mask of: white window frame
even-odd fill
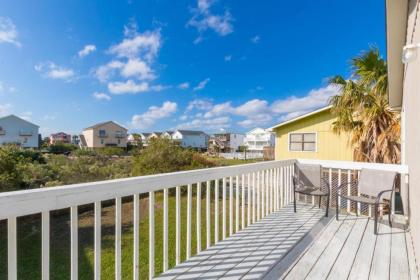
[[[300,152],[308,153],[313,152],[317,153],[318,151],[318,134],[319,133],[311,131],[313,132],[289,132],[288,135],[288,141],[287,139],[288,147],[288,151],[291,152],[295,152],[302,153]],[[290,139],[292,138],[290,138],[292,134],[315,134],[315,150],[311,151],[304,151],[306,150],[299,151],[291,150],[290,147],[291,142]]]

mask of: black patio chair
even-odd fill
[[[294,166],[293,184],[294,200],[294,211],[296,214],[296,193],[312,196],[318,197],[319,209],[321,205],[321,199],[324,195],[327,199],[326,208],[326,212],[325,216],[328,217],[329,205],[330,190],[330,186],[328,182],[322,176],[322,169],[321,165],[305,164],[295,163]]]
[[[397,176],[397,172],[369,169],[362,169],[360,173],[359,180],[347,182],[340,185],[337,189],[337,195],[336,204],[338,207],[338,201],[340,197],[354,202],[367,204],[370,205],[374,205],[374,233],[377,234],[378,208],[380,204],[384,204],[383,199],[389,199],[389,214],[388,212],[390,226],[392,226],[391,217],[391,210],[392,203],[391,203],[395,190],[395,184]],[[347,186],[351,186],[353,184],[357,184],[357,188],[360,194],[361,195],[356,195],[340,194],[338,191]],[[338,221],[339,208],[336,206],[336,218]]]

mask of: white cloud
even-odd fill
[[[179,90],[180,89],[188,89],[190,86],[191,85],[187,82],[185,82],[178,85]]]
[[[124,67],[124,63],[120,61],[116,60],[113,60],[104,65],[99,66],[95,71],[95,76],[102,82],[106,82],[116,69],[120,69]]]
[[[226,55],[224,58],[225,61],[231,61],[232,59],[232,55]]]
[[[213,106],[212,102],[210,100],[204,99],[197,99],[190,101],[187,107],[186,111],[190,111],[194,109],[201,110],[210,110]]]
[[[108,101],[111,100],[111,96],[110,96],[107,94],[100,92],[94,92],[93,95],[94,98],[98,100],[104,100]]]
[[[83,49],[78,52],[78,56],[80,57],[84,57],[93,52],[96,51],[96,46],[91,44],[87,45],[85,45]]]
[[[211,0],[198,0],[197,4],[197,8],[191,10],[193,14],[192,18],[188,21],[187,26],[191,26],[196,28],[200,34],[208,30],[212,30],[221,36],[225,36],[233,32],[233,18],[231,14],[226,8],[223,14],[214,14],[211,9],[215,2]],[[202,38],[200,35],[198,38]]]
[[[33,113],[30,111],[25,111],[27,112],[23,112],[19,114],[19,117],[25,120],[30,121],[31,121],[31,120]]]
[[[47,121],[52,121],[56,119],[56,116],[52,115],[44,115],[42,118],[42,120]]]
[[[230,122],[232,122],[230,118],[226,116],[222,116],[224,117],[220,117],[209,119],[196,118],[189,122],[182,123],[177,126],[178,129],[200,129],[209,130],[216,129],[227,128],[231,126]]]
[[[146,82],[136,83],[132,80],[128,80],[125,82],[112,82],[108,83],[108,89],[110,93],[115,94],[124,94],[128,93],[133,94],[149,91],[150,89],[149,84]]]
[[[206,79],[200,82],[197,86],[193,88],[194,91],[198,91],[204,89],[209,82],[210,80],[210,78],[206,78]]]
[[[261,39],[259,35],[257,35],[255,36],[250,39],[252,43],[256,44],[260,42]]]
[[[303,114],[327,105],[328,101],[330,97],[339,93],[337,88],[332,86],[327,86],[322,88],[316,89],[309,91],[307,95],[300,97],[293,96],[285,99],[279,99],[270,104],[268,101],[260,99],[252,99],[236,106],[233,105],[231,101],[215,104],[210,100],[205,100],[199,99],[191,101],[186,108],[186,113],[195,110],[202,111],[202,119],[200,123],[205,123],[205,120],[211,120],[228,116],[234,116],[240,119],[236,122],[241,126],[248,128],[252,127],[269,125],[275,119],[279,121],[283,121]],[[197,120],[194,122],[189,122],[189,125],[198,124]]]
[[[148,108],[148,110],[144,113],[139,115],[135,115],[132,117],[131,126],[136,129],[141,129],[150,127],[155,124],[155,122],[161,119],[167,118],[177,111],[177,103],[168,101],[163,103],[161,107],[156,106],[152,106]]]
[[[17,40],[18,34],[16,27],[10,18],[4,17],[0,17],[0,43],[8,43],[13,44],[18,47],[21,47],[21,43]]]
[[[10,114],[13,107],[10,103],[5,103],[7,104],[0,104],[0,116],[10,115],[8,114]]]
[[[125,32],[125,34],[131,36],[131,37],[125,39],[117,45],[112,46],[109,50],[110,53],[118,56],[119,57],[130,58],[134,58],[139,56],[143,57],[149,61],[156,57],[157,54],[161,45],[161,38],[160,29],[152,31],[146,31],[143,33],[138,34],[136,31],[129,32]]]
[[[136,77],[140,80],[151,80],[155,78],[155,75],[154,75],[152,70],[147,63],[139,59],[135,58],[136,59],[129,59],[127,62],[123,67],[121,71],[121,75],[124,77]]]
[[[304,112],[311,111],[314,109],[319,108],[326,105],[331,97],[340,93],[337,87],[328,84],[328,86],[316,89],[311,90],[306,96],[300,97],[292,96],[284,100],[278,100],[273,103],[271,107],[273,112],[277,114],[283,114],[297,112]]]
[[[45,76],[52,79],[59,79],[67,81],[70,81],[75,75],[74,71],[70,68],[67,68],[59,66],[52,62],[42,62],[34,66],[34,67],[36,71],[41,73]]]

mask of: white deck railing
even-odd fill
[[[175,187],[176,215],[175,258],[178,265],[181,261],[181,246],[185,246],[187,260],[191,257],[192,229],[192,211],[196,211],[197,253],[201,250],[201,205],[202,192],[205,187],[205,228],[206,248],[211,247],[211,201],[214,200],[214,244],[223,239],[259,220],[267,215],[292,202],[293,190],[292,183],[293,165],[297,160],[284,160],[234,166],[204,169],[122,179],[22,191],[0,193],[0,221],[7,219],[8,267],[8,279],[17,279],[17,217],[42,213],[41,245],[42,259],[42,279],[49,279],[50,267],[50,212],[59,209],[70,208],[70,244],[71,279],[78,279],[78,206],[94,203],[94,279],[101,279],[101,202],[111,199],[115,199],[115,279],[121,279],[122,198],[133,197],[133,233],[134,237],[133,248],[133,279],[139,279],[139,226],[140,220],[139,211],[140,203],[139,194],[149,194],[149,278],[153,278],[155,269],[155,192],[163,190],[163,271],[168,270],[168,190]],[[325,173],[334,189],[343,179],[342,175],[346,173],[346,180],[350,180],[351,176],[364,167],[380,169],[394,170],[402,174],[407,174],[407,167],[398,165],[368,164],[364,163],[303,160],[298,160],[303,163],[317,163],[323,165]],[[181,244],[181,186],[187,186],[187,203],[186,244]],[[220,223],[218,212],[222,211],[221,238],[219,234]],[[352,211],[351,204],[339,205],[339,207]],[[192,200],[197,198],[196,209],[192,209]],[[196,188],[196,195],[193,199],[193,188]],[[214,197],[210,197],[213,189]]]

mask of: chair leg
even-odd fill
[[[378,206],[379,205],[375,204],[374,209],[374,234],[377,235],[378,233],[377,225],[378,223]]]
[[[296,214],[296,192],[294,192],[294,211]]]
[[[329,205],[329,195],[327,196],[326,209],[326,215],[324,216],[328,217]]]
[[[319,209],[321,205],[321,196],[319,196]]]
[[[336,202],[336,219],[338,222],[339,218],[338,219],[339,214],[338,203],[339,197],[337,193]]]

